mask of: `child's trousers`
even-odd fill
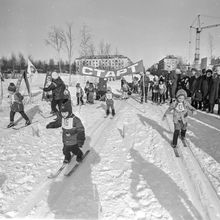
[[[174,129],[173,140],[173,146],[176,147],[178,141],[179,133],[181,136],[181,138],[185,138],[187,126],[187,123],[184,124],[181,120],[176,123],[174,123],[174,127],[175,131]]]

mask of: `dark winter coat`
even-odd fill
[[[63,81],[59,76],[57,79],[52,79],[52,83],[47,87],[43,89],[45,92],[52,91],[52,96],[54,100],[59,100],[64,99],[64,91],[66,86],[65,85]]]
[[[193,98],[194,99],[198,101],[202,101],[201,84],[202,86],[202,78],[200,75],[197,79],[196,76],[192,82],[191,89],[191,94]]]
[[[80,147],[84,144],[85,138],[85,130],[80,119],[76,116],[72,114],[72,115],[67,118],[64,119],[63,117],[62,122],[62,128],[63,132],[62,137],[63,144],[66,146],[70,146],[77,145]]]
[[[213,77],[210,84],[209,100],[210,105],[211,104],[215,104],[218,99],[220,99],[220,76],[215,76],[217,77]]]
[[[203,100],[207,99],[209,94],[211,84],[212,80],[212,79],[211,75],[210,77],[208,77],[204,75],[203,77],[202,75],[202,80],[201,89]]]
[[[147,87],[148,88],[150,81],[149,77],[145,75],[144,74],[144,79],[142,75],[139,82],[140,87],[143,89],[143,87]]]
[[[88,89],[88,102],[90,103],[94,103],[94,94],[95,90],[94,86],[90,86]]]
[[[17,92],[11,95],[11,111],[15,112],[19,112],[24,111],[24,106],[22,100],[23,100],[23,96],[18,92]]]
[[[177,88],[177,74],[173,71],[169,72],[171,73],[166,74],[165,80],[167,83],[167,87],[171,87],[172,98],[173,97],[175,97],[175,95]]]

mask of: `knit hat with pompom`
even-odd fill
[[[180,96],[185,96],[183,97],[187,98],[187,94],[185,90],[181,89],[179,90],[178,90],[176,94],[176,98],[178,98]]]

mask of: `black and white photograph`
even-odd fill
[[[33,0],[0,0],[0,219],[37,219],[114,220],[220,220],[220,0]]]

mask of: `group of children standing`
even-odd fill
[[[165,103],[165,99],[166,89],[167,91],[166,85],[163,79],[159,79],[156,77],[154,77],[153,81],[150,86],[150,90],[152,90],[152,102],[155,103],[159,104],[163,104]]]

